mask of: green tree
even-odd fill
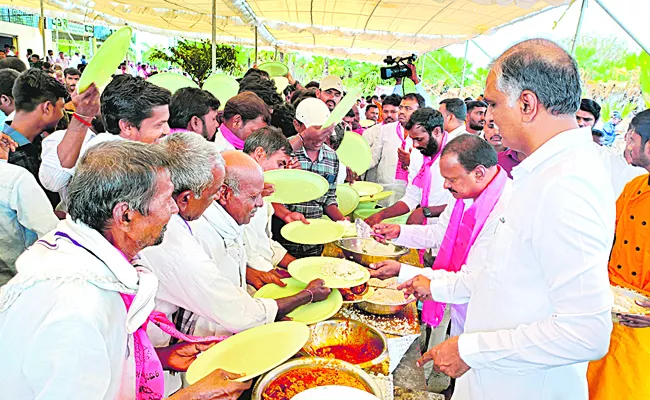
[[[169,66],[169,62],[157,59],[151,57],[155,52],[164,51],[163,47],[156,45],[152,47],[148,47],[145,51],[142,52],[142,57],[143,63],[151,65],[156,67],[161,70],[167,69]]]
[[[179,67],[186,72],[201,86],[211,73],[212,67],[212,46],[209,40],[198,41],[180,40],[176,46],[170,48],[169,52],[159,49],[154,50],[149,57],[150,60],[156,60],[168,62]],[[233,46],[223,45],[217,45],[216,52],[216,65],[217,69],[225,73],[234,74],[241,71],[241,67],[237,61],[238,52]]]

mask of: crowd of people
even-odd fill
[[[330,75],[303,85],[288,74],[289,86],[280,93],[267,73],[253,67],[240,80],[240,94],[224,100],[198,88],[184,88],[172,93],[147,81],[142,74],[117,73],[101,93],[94,84],[81,94],[75,88],[83,71],[66,66],[62,82],[39,66],[14,68],[0,59],[0,109],[7,117],[0,138],[0,335],[2,397],[14,399],[51,398],[155,399],[236,399],[251,387],[231,372],[218,370],[191,386],[182,380],[183,373],[202,350],[234,334],[282,319],[301,305],[325,300],[331,292],[319,278],[293,296],[275,300],[254,298],[254,291],[271,282],[283,287],[288,265],[298,258],[322,255],[324,245],[303,245],[284,238],[280,229],[288,223],[326,216],[335,221],[347,220],[337,205],[336,185],[361,179],[378,183],[394,195],[381,201],[381,210],[365,220],[378,235],[419,251],[424,269],[388,260],[370,266],[372,276],[381,279],[396,277],[406,295],[414,294],[422,303],[421,320],[431,333],[419,366],[432,362],[435,369],[456,379],[445,393],[455,399],[647,399],[650,387],[639,375],[650,356],[650,316],[617,315],[619,322],[612,324],[610,282],[650,296],[650,275],[645,267],[647,215],[645,194],[650,192],[650,109],[637,113],[625,134],[619,136],[620,113],[596,130],[601,108],[594,100],[583,99],[576,61],[557,44],[537,38],[513,46],[493,62],[483,94],[476,99],[447,98],[434,105],[411,65],[416,92],[406,94],[399,79],[392,94],[359,99],[340,124],[321,128],[347,91],[339,77]],[[318,199],[298,204],[269,203],[266,199],[276,189],[263,181],[265,170],[298,168],[323,176],[330,189]],[[369,171],[360,176],[342,163],[336,151],[345,134],[365,137],[373,154]],[[406,225],[386,224],[385,219],[408,214]],[[607,147],[624,140],[624,155]]]

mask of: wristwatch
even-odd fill
[[[423,215],[427,218],[433,218],[434,216],[428,207],[422,207]]]

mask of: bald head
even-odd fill
[[[534,93],[543,107],[551,114],[555,116],[574,116],[580,105],[581,93],[580,76],[576,62],[562,47],[551,41],[544,39],[530,39],[513,46],[504,52],[493,64],[491,70],[496,76],[496,87],[507,96],[512,105],[525,89]]]
[[[254,159],[240,151],[233,150],[229,151],[225,151],[221,153],[226,163],[226,173],[224,181],[224,185],[219,202],[232,218],[240,225],[248,224],[255,213],[256,209],[263,206],[262,193],[264,186],[264,179],[262,169]]]

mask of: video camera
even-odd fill
[[[380,68],[381,78],[385,80],[393,78],[402,78],[411,76],[411,71],[407,64],[412,64],[416,61],[417,57],[414,53],[407,57],[400,57],[394,58],[389,55],[384,59],[384,63],[388,64],[389,66]]]

